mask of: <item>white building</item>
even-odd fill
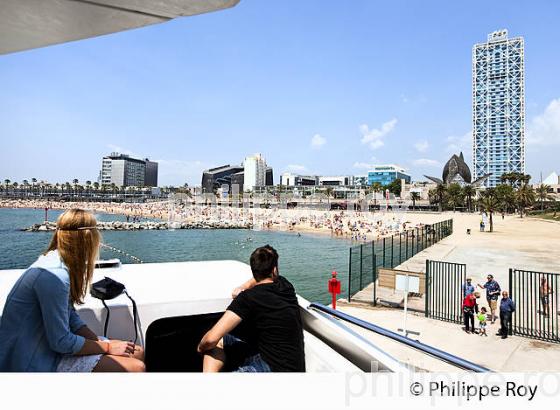
[[[253,191],[255,187],[264,187],[266,184],[266,174],[267,166],[266,162],[264,158],[261,154],[257,154],[245,158],[244,163],[244,191]]]
[[[559,185],[560,183],[560,179],[559,175],[555,172],[552,172],[548,177],[544,179],[542,183],[546,185]]]
[[[114,184],[119,187],[134,186],[140,187],[149,186],[157,186],[158,174],[158,163],[147,159],[143,160],[132,158],[127,155],[114,152],[107,156],[102,158],[102,167],[99,176],[99,183],[103,185],[109,185]]]
[[[494,187],[501,183],[500,176],[505,173],[514,172],[525,173],[525,106],[524,41],[522,37],[508,38],[507,29],[489,33],[487,42],[474,45],[472,52],[472,94],[473,116],[472,120],[473,134],[473,181],[489,173],[493,174],[482,184],[487,187]]]
[[[310,175],[302,175],[286,172],[280,175],[280,185],[287,186],[314,186],[318,185],[318,177]]]
[[[319,176],[318,181],[320,186],[348,186],[353,185],[353,176]]]

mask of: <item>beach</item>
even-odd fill
[[[95,213],[101,213],[121,215],[132,221],[143,219],[158,219],[168,221],[169,224],[203,224],[228,227],[234,222],[239,225],[250,226],[254,229],[288,232],[320,234],[360,242],[375,240],[421,227],[427,223],[434,223],[445,219],[442,215],[431,213],[422,214],[421,218],[410,218],[411,214],[401,210],[368,212],[332,210],[255,208],[192,204],[184,202],[166,201],[143,203],[70,202],[20,199],[16,200],[1,199],[0,208],[18,209],[23,208],[44,210],[46,208],[60,210],[75,208],[88,209]]]

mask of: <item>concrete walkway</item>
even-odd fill
[[[544,272],[560,273],[560,260],[558,250],[560,246],[560,223],[534,218],[520,218],[516,215],[510,215],[502,219],[500,215],[494,216],[494,232],[480,232],[478,226],[481,217],[476,214],[470,214],[446,212],[439,215],[438,220],[454,218],[454,234],[433,245],[396,267],[396,269],[414,272],[424,272],[426,259],[467,264],[467,277],[472,277],[474,286],[478,283],[483,284],[487,275],[492,273],[504,291],[509,288],[509,268],[516,268]],[[377,288],[378,299],[382,299],[396,305],[402,305],[403,296],[401,292]],[[368,302],[373,301],[373,284],[351,297],[353,301]],[[423,310],[424,298],[409,299],[412,308]],[[414,221],[420,220],[423,215],[411,213],[407,216]],[[486,305],[484,290],[477,289],[481,292],[480,306]],[[471,228],[471,234],[467,235],[466,230]]]
[[[512,336],[504,340],[495,335],[499,327],[499,320],[493,325],[489,324],[487,329],[488,337],[464,333],[461,325],[426,318],[422,315],[409,312],[407,320],[407,329],[421,332],[419,336],[409,335],[410,337],[486,367],[492,370],[501,372],[554,371],[560,371],[560,344],[548,343],[520,337]],[[457,371],[457,369],[421,353],[415,350],[355,326],[355,330],[398,359],[426,371]],[[377,308],[363,307],[341,303],[336,307],[346,313],[396,332],[403,324],[403,311],[398,309]]]

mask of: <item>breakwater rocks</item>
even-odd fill
[[[187,229],[252,229],[252,223],[237,223],[230,221],[210,221],[188,222],[173,222],[171,223],[159,221],[127,222],[121,221],[114,221],[110,222],[98,222],[97,229],[104,231],[126,231],[149,230]],[[37,232],[52,231],[56,230],[56,223],[52,222],[45,222],[40,224],[35,224],[29,227],[20,230],[30,232]]]

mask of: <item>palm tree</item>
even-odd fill
[[[419,193],[415,191],[411,191],[413,192],[410,192],[410,196],[413,203],[413,210],[415,210],[415,207],[416,201],[421,199],[421,197]]]
[[[9,186],[11,182],[10,179],[5,179],[4,181],[6,190],[6,194],[8,190],[8,186]]]
[[[521,218],[523,217],[523,213],[526,207],[530,206],[534,202],[535,198],[535,194],[532,188],[527,185],[529,184],[523,184],[516,192],[515,197],[516,195],[516,201],[520,211]]]
[[[333,195],[334,190],[331,186],[327,187],[325,191],[328,201],[328,208],[330,211],[330,199]]]
[[[501,182],[504,183],[510,183],[511,186],[512,184],[512,173],[503,173],[500,177]]]
[[[439,212],[442,212],[443,208],[443,206],[444,198],[447,192],[447,187],[443,184],[438,184],[436,188],[435,187],[436,200],[438,204],[438,208]]]
[[[490,228],[490,232],[493,232],[493,214],[497,208],[499,204],[494,192],[491,192],[482,196],[478,201],[480,209],[487,213],[489,216]]]
[[[89,197],[91,188],[92,182],[90,180],[86,180],[85,184],[86,188],[86,193]]]
[[[497,199],[502,213],[508,213],[512,205],[515,204],[515,192],[512,186],[508,184],[498,184],[494,189],[495,194]]]
[[[544,202],[547,201],[554,200],[554,196],[550,195],[549,192],[551,188],[549,185],[543,184],[541,183],[535,190],[537,198],[541,204],[541,211],[544,211]]]
[[[467,185],[463,187],[463,193],[466,198],[467,202],[467,207],[469,212],[472,212],[472,199],[476,194],[476,189],[471,185]]]
[[[382,189],[382,185],[378,182],[374,182],[371,187],[371,190],[374,194],[374,210],[377,204],[377,198],[376,200],[377,193],[381,191]]]
[[[25,196],[27,196],[28,191],[29,183],[27,179],[25,179],[22,181],[22,185],[25,191]]]
[[[464,200],[464,196],[463,191],[460,185],[456,183],[452,183],[454,184],[450,184],[447,188],[448,198],[449,203],[453,208],[454,213],[456,209],[456,208],[461,205],[462,205]]]
[[[527,174],[519,173],[518,180],[520,182],[523,184],[528,184],[531,178],[531,175]]]
[[[76,178],[77,179],[73,179],[72,183],[73,183],[74,192],[74,196],[76,196],[77,186],[79,182],[80,181]]]

